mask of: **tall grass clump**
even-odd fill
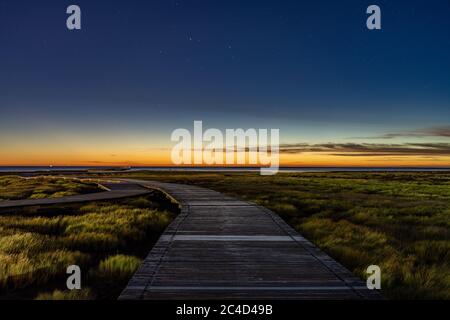
[[[141,263],[141,259],[135,256],[131,256],[120,254],[111,256],[101,261],[95,273],[97,276],[109,278],[113,280],[124,279],[129,279],[135,272],[139,267]]]

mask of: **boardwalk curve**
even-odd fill
[[[119,298],[124,300],[145,299],[157,300],[162,299],[373,299],[381,296],[373,290],[368,290],[362,281],[287,225],[278,215],[263,207],[227,196],[215,191],[195,186],[129,179],[128,182],[162,190],[178,201],[181,206],[181,212],[165,231],[124,290]]]

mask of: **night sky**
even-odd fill
[[[191,128],[194,120],[203,120],[205,127],[230,128],[281,128],[281,143],[290,145],[283,164],[314,165],[450,165],[450,0],[412,1],[351,0],[335,1],[211,1],[129,1],[80,1],[8,1],[0,0],[0,165],[27,164],[121,164],[139,165],[167,163],[166,154],[171,145],[170,132],[179,127]],[[66,7],[71,4],[80,5],[82,13],[82,31],[69,31],[66,27]],[[382,13],[382,30],[371,31],[366,28],[366,8],[372,4],[380,5]]]

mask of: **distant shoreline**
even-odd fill
[[[261,169],[258,167],[178,167],[156,166],[138,166],[134,167],[112,166],[28,166],[0,166],[0,173],[23,173],[46,172],[97,172],[125,172],[148,171],[170,171],[193,172],[255,172]],[[303,167],[285,166],[278,168],[280,172],[292,173],[299,172],[403,172],[429,172],[433,171],[440,172],[450,172],[450,167]]]

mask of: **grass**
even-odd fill
[[[362,278],[366,278],[365,270],[371,263],[381,266],[383,294],[388,298],[401,299],[450,299],[450,174],[434,172],[374,173],[281,173],[275,176],[263,176],[247,173],[193,173],[135,172],[114,175],[118,176],[192,184],[208,187],[265,206],[279,214],[282,218],[302,234],[345,266]]]
[[[96,297],[92,292],[90,289],[85,289],[68,291],[64,291],[56,289],[52,292],[46,293],[40,293],[36,298],[36,300],[92,300],[96,298]]]
[[[101,261],[96,271],[98,277],[102,277],[110,279],[124,279],[126,280],[130,278],[130,275],[133,275],[141,264],[141,259],[134,256],[129,256],[121,254],[110,256],[109,257]]]
[[[50,206],[38,208],[26,208],[4,214],[0,210],[0,298],[5,299],[13,298],[62,299],[112,299],[117,297],[161,233],[172,219],[177,210],[177,205],[171,202],[161,193],[156,191],[147,196],[110,201],[103,201],[62,206]],[[65,290],[66,267],[73,264],[79,265],[82,271],[82,290],[72,291]]]
[[[55,198],[102,191],[95,183],[84,182],[76,179],[69,179],[49,177],[42,176],[35,178],[24,178],[17,176],[0,176],[0,201],[11,200],[34,199]]]
[[[128,177],[200,185],[263,205],[276,212],[293,227],[360,277],[366,278],[365,270],[371,263],[381,266],[383,294],[388,298],[429,299],[450,299],[450,173],[393,173],[281,173],[275,176],[263,176],[247,173],[134,172],[125,174],[109,173],[103,176]],[[173,217],[174,207],[156,193],[150,196],[84,204],[21,209],[14,212],[0,213],[0,298],[75,299],[109,299],[116,298],[158,236]],[[78,264],[82,269],[83,291],[65,291],[65,268],[71,264]]]

